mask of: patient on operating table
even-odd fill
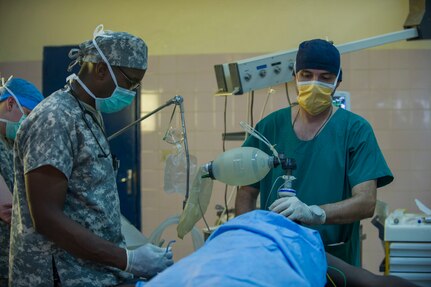
[[[318,232],[295,223],[283,216],[269,211],[256,210],[237,217],[219,227],[209,238],[203,247],[167,269],[145,284],[135,286],[218,286],[222,285],[228,286],[341,286],[416,286],[406,280],[392,276],[381,276],[375,275],[363,269],[352,266],[335,257],[326,254],[320,236]]]

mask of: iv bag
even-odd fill
[[[172,154],[168,156],[165,163],[164,178],[164,191],[168,193],[179,193],[185,195],[186,193],[187,167],[187,163],[185,151],[180,145],[177,145],[177,154]],[[190,179],[193,179],[196,173],[197,165],[197,161],[196,156],[190,155]]]

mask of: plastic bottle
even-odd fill
[[[252,184],[259,181],[265,177],[273,166],[273,157],[268,155],[264,152],[256,148],[250,147],[239,147],[227,151],[219,155],[215,160],[204,165],[204,169],[208,172],[208,176],[215,179],[230,185],[235,185],[239,186]]]
[[[295,177],[291,175],[285,175],[283,178],[285,179],[285,183],[283,185],[278,191],[278,196],[279,198],[284,197],[289,197],[296,196],[296,190],[292,188],[292,181],[295,180]]]

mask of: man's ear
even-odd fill
[[[109,75],[109,71],[107,65],[103,62],[97,62],[99,63],[95,64],[95,70],[94,68],[95,75],[97,79],[101,80],[105,79],[106,76]]]
[[[15,101],[14,97],[11,96],[7,98],[7,110],[10,111],[12,110],[13,106],[16,102],[16,99]]]

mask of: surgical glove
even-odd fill
[[[127,266],[125,271],[144,278],[150,278],[154,276],[158,273],[162,271],[173,264],[172,253],[171,249],[162,248],[149,243],[148,243],[138,248],[133,250],[126,249],[127,255]]]
[[[324,224],[326,220],[326,214],[323,209],[316,205],[309,206],[302,202],[295,196],[291,197],[283,197],[276,200],[269,208],[271,210],[287,217],[292,220],[308,225],[317,225]]]

